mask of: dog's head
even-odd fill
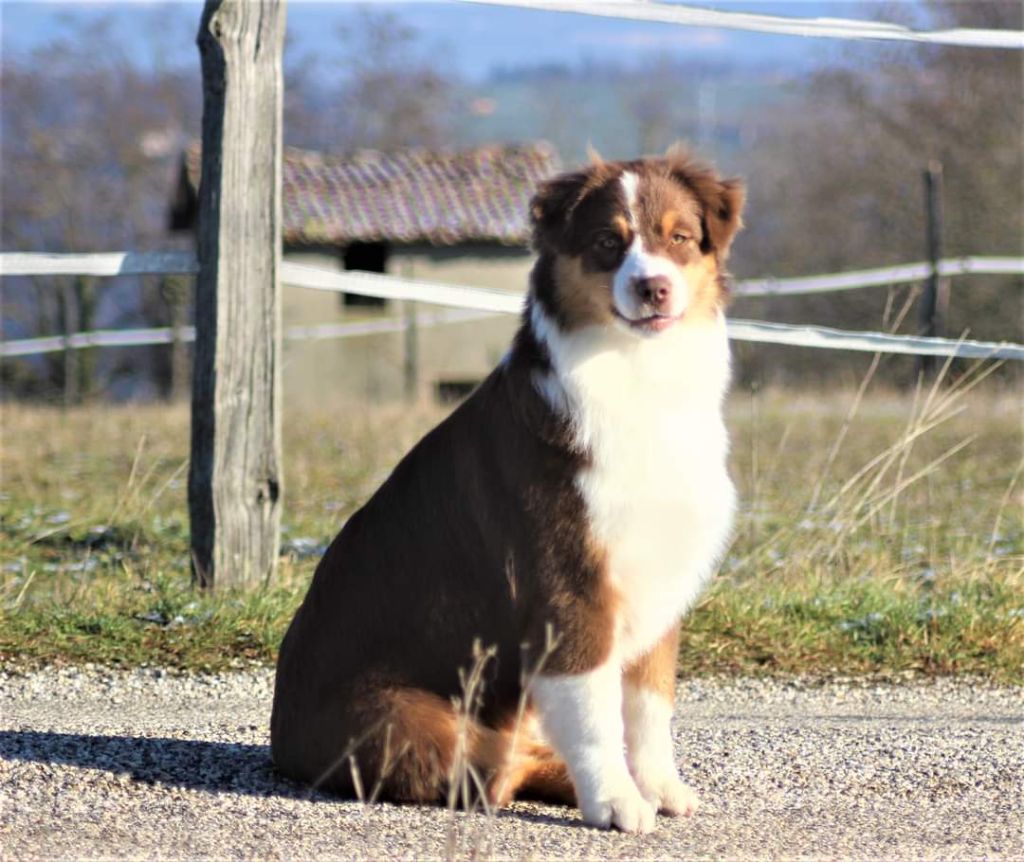
[[[711,169],[678,152],[662,158],[620,162],[598,162],[581,171],[558,176],[542,185],[531,204],[535,247],[540,256],[533,287],[536,302],[565,331],[593,325],[617,326],[640,336],[654,336],[683,321],[717,317],[725,302],[724,265],[731,241],[741,225],[741,213],[745,195],[742,183],[734,179],[723,180]]]

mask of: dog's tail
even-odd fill
[[[572,804],[575,795],[564,764],[548,747],[537,742],[532,734],[512,728],[499,730],[487,727],[435,694],[420,689],[402,688],[380,693],[373,716],[363,716],[364,735],[351,741],[344,754],[316,783],[325,789],[364,799],[419,803],[445,803],[468,807],[484,798],[490,806],[501,807],[518,794]]]

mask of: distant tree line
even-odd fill
[[[412,146],[458,148],[496,137],[545,137],[557,144],[567,164],[582,158],[588,143],[610,158],[659,151],[678,139],[688,140],[726,169],[749,178],[748,228],[737,244],[733,264],[738,275],[793,275],[861,268],[924,258],[923,167],[932,159],[942,162],[945,176],[945,246],[947,255],[1024,255],[1024,98],[1021,52],[905,45],[872,49],[870,64],[854,44],[830,65],[798,79],[760,69],[701,64],[662,54],[629,68],[608,63],[575,68],[502,69],[483,84],[471,84],[438,70],[417,33],[393,15],[364,10],[340,33],[330,60],[286,47],[285,143],[333,151]],[[166,248],[189,241],[166,233],[166,210],[181,149],[198,134],[201,105],[197,62],[185,65],[167,60],[169,32],[149,34],[154,45],[145,64],[127,54],[108,24],[100,21],[27,56],[5,52],[0,67],[2,242],[4,250],[99,251]],[[106,280],[37,277],[7,280],[3,298],[3,334],[8,339],[108,327],[183,324],[191,315],[188,280],[164,278]],[[171,356],[166,347],[58,353],[37,361],[6,361],[0,367],[4,396],[82,399],[98,394],[170,396]],[[869,330],[893,324],[912,291],[878,289],[818,296],[740,300],[735,315]],[[1020,340],[1023,307],[1020,278],[976,276],[960,280],[952,293],[947,330],[951,335]],[[748,381],[855,377],[865,358],[775,347],[740,347],[741,376]],[[966,3],[926,2],[917,23],[940,27],[1022,28],[1022,6],[1016,2]],[[478,115],[482,95],[505,99],[494,117]],[[911,374],[909,363],[893,360],[893,380],[906,383]],[[909,13],[898,3],[879,15],[890,18]],[[172,38],[193,39],[190,20]],[[906,314],[900,330],[914,331],[916,316]]]
[[[0,182],[2,186],[2,245],[5,250],[102,251],[167,248],[172,241],[165,230],[165,212],[176,154],[200,120],[200,93],[195,72],[162,64],[158,49],[149,68],[144,68],[127,54],[108,21],[101,19],[22,58],[5,54],[0,71],[3,96],[0,118],[4,130],[0,155]],[[9,338],[91,330],[101,326],[167,325],[187,314],[188,295],[179,279],[112,279],[37,277],[30,279],[8,279],[3,298],[4,337]],[[127,350],[82,350],[48,355],[40,361],[6,361],[2,366],[5,395],[50,397],[56,393],[68,401],[84,400],[100,392],[146,383],[143,391],[156,392],[168,376],[166,348]]]
[[[874,51],[870,63],[861,60],[854,45],[841,63],[817,72],[803,88],[804,99],[784,107],[763,130],[749,154],[750,201],[747,230],[735,264],[739,274],[784,276],[856,269],[925,258],[925,214],[922,172],[931,159],[942,163],[944,178],[944,255],[1024,255],[1024,61],[1019,51],[900,45]],[[735,304],[736,315],[791,322],[874,329],[892,322],[913,289],[869,289],[841,294],[749,300]],[[958,279],[951,292],[946,332],[953,338],[967,332],[974,338],[1020,341],[1024,335],[1024,284],[1019,276],[976,276]],[[962,27],[1021,29],[1024,5],[1014,2],[957,3],[927,2],[923,24],[938,29]],[[845,367],[860,369],[866,360],[846,362],[843,356],[760,346],[756,351],[770,378],[777,363],[785,376],[833,375]],[[890,358],[896,380],[907,381],[913,363]],[[909,312],[899,330],[916,331],[917,315]],[[902,4],[893,4],[885,16],[892,21],[901,13]]]

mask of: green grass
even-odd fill
[[[684,626],[679,665],[685,674],[724,673],[848,675],[977,674],[1000,682],[1024,683],[1024,528],[1021,517],[1021,416],[1015,394],[972,375],[932,393],[857,392],[736,392],[728,405],[733,442],[732,469],[743,501],[734,542],[715,581]],[[442,415],[437,408],[316,409],[286,421],[285,551],[275,585],[246,592],[198,593],[190,587],[185,489],[188,419],[184,406],[89,407],[66,411],[8,405],[4,408],[0,529],[0,657],[7,666],[84,662],[126,666],[142,664],[211,671],[274,661],[277,645],[315,567],[317,550],[376,487],[401,454]]]

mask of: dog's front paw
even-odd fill
[[[657,802],[659,811],[670,816],[690,816],[700,807],[700,801],[695,791],[674,775],[671,780],[662,785]]]
[[[700,804],[699,798],[693,789],[681,781],[677,774],[671,769],[650,772],[638,769],[635,779],[640,793],[661,813],[671,816],[690,816],[696,811]]]
[[[625,780],[618,782],[610,795],[604,795],[592,800],[581,800],[580,806],[583,818],[588,824],[602,828],[614,827],[624,832],[633,833],[645,833],[653,830],[656,822],[656,810],[637,788],[632,779],[627,777]]]
[[[637,785],[646,800],[658,811],[671,817],[688,817],[700,807],[700,801],[692,787],[682,782],[674,772],[667,772],[655,778],[637,778]]]

